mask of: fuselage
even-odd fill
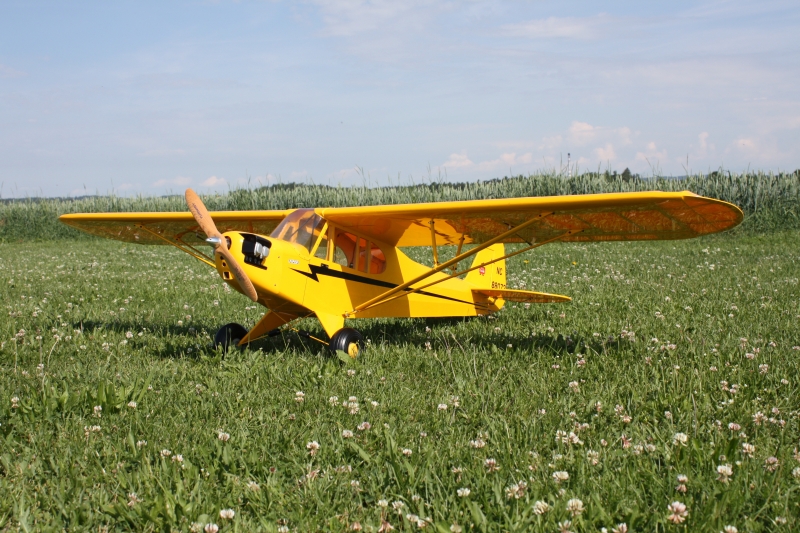
[[[296,242],[238,232],[228,232],[223,235],[230,240],[230,250],[245,270],[256,289],[259,297],[258,302],[273,311],[299,316],[326,314],[343,318],[358,305],[429,271],[429,267],[413,261],[398,248],[355,236],[369,252],[361,254],[361,260],[341,256],[339,248],[335,243],[336,251],[329,253],[323,238],[319,238],[310,248]],[[428,317],[475,316],[493,313],[502,307],[502,302],[473,291],[475,285],[455,277],[418,292],[403,291],[395,298],[358,313],[356,318],[387,317]],[[235,289],[241,291],[220,253],[215,255],[215,263],[221,277]],[[263,258],[244,253],[253,247],[245,242],[256,240],[268,243],[269,253]],[[425,284],[446,278],[449,273],[439,272],[426,279]],[[377,261],[372,256],[379,256],[379,268],[374,267]]]

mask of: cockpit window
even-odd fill
[[[310,252],[316,241],[318,236],[324,225],[323,219],[315,213],[313,209],[297,209],[285,218],[275,229],[269,237],[273,238],[299,244],[304,247]]]

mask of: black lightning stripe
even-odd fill
[[[383,287],[391,289],[399,285],[388,282],[378,280],[354,274],[331,269],[325,266],[309,265],[310,273],[293,268],[290,269],[319,283],[318,275],[322,275],[366,284]],[[470,305],[481,308],[488,308],[487,306],[473,302],[463,300],[425,291],[415,291],[422,295],[453,301]],[[410,292],[412,288],[406,288],[405,291]]]

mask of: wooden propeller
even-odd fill
[[[219,252],[226,260],[227,264],[237,281],[240,287],[244,292],[252,301],[257,302],[258,296],[255,288],[243,269],[228,249],[226,240],[216,227],[208,211],[197,194],[191,189],[187,189],[185,193],[186,202],[195,220],[207,236],[207,241],[215,247],[215,251]]]

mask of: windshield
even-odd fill
[[[313,209],[297,209],[285,218],[275,229],[269,237],[273,238],[299,244],[304,247],[310,252],[324,224],[323,219],[315,213]]]

